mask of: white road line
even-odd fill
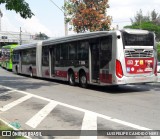
[[[45,117],[56,107],[58,103],[54,102],[56,101],[52,101],[49,103],[35,115],[28,121],[27,120],[26,124],[33,128],[36,128]]]
[[[33,95],[29,94],[16,100],[6,105],[1,108],[0,107],[0,111],[6,111],[19,104],[32,97],[32,96]]]
[[[58,105],[60,105],[73,109],[86,113],[92,113],[98,117],[103,118],[109,121],[110,121],[123,125],[136,129],[141,130],[153,130],[145,127],[130,123],[131,122],[128,122],[117,119],[101,114],[87,110],[82,108],[76,107],[71,105],[56,101],[53,102],[56,103]],[[0,85],[0,87],[3,87],[7,89],[15,91],[21,93],[28,95],[32,95],[30,93],[23,91],[22,91],[12,88],[5,86]],[[54,100],[49,99],[39,96],[32,94],[33,97],[37,98],[51,102]],[[158,139],[155,135],[154,137],[152,136],[151,136],[151,139]]]
[[[97,115],[95,115],[95,113],[90,112],[86,112],[83,119],[82,126],[81,130],[97,130]]]
[[[16,92],[13,90],[9,91],[3,93],[0,93],[0,97],[6,95],[10,94],[12,92]]]
[[[95,113],[90,112],[86,112],[83,119],[81,130],[97,130],[97,115],[95,115]],[[80,136],[80,139],[97,139],[97,136]]]

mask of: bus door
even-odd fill
[[[97,39],[92,39],[90,43],[91,57],[91,81],[94,83],[99,83],[99,76],[100,64],[99,60],[100,62],[99,57],[99,40]]]
[[[19,58],[18,61],[19,59],[18,66],[18,73],[22,73],[22,51],[18,52],[18,56]]]
[[[108,36],[107,36],[100,38],[100,82],[105,83],[112,83],[112,75],[109,70],[109,63],[111,62],[112,58],[112,36],[110,35]]]
[[[51,69],[51,76],[55,76],[55,64],[56,58],[55,60],[56,55],[56,51],[55,47],[50,49],[51,58],[50,62],[51,61],[50,65]]]
[[[46,78],[50,77],[50,68],[49,65],[50,67],[49,62],[50,52],[50,48],[47,46],[43,46],[42,49],[42,77],[48,77]]]

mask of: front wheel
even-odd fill
[[[85,73],[84,72],[80,74],[80,85],[82,88],[86,88],[87,86],[87,78]]]

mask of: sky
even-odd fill
[[[24,19],[18,14],[14,11],[10,11],[6,10],[4,4],[0,5],[0,8],[3,14],[3,16],[1,20],[1,31],[8,31],[19,32],[21,26],[22,32],[28,32],[34,35],[36,33],[42,32],[51,37],[57,37],[64,36],[64,13],[53,4],[52,1],[59,7],[62,8],[63,4],[64,4],[64,0],[26,0],[35,16],[34,16],[30,19]],[[107,15],[111,16],[113,20],[112,23],[112,27],[116,27],[118,25],[119,29],[122,29],[124,25],[129,25],[131,24],[130,19],[131,17],[133,19],[137,12],[141,9],[142,9],[144,15],[146,15],[154,9],[160,14],[160,0],[125,0],[121,1],[115,0],[109,0],[110,9],[109,7],[107,10]],[[68,35],[73,34],[73,31],[69,31]]]

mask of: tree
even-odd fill
[[[157,41],[159,41],[160,39],[160,17],[158,13],[157,14],[155,10],[153,10],[149,15],[145,16],[142,14],[142,10],[141,9],[138,13],[137,11],[136,17],[135,15],[134,19],[131,19],[132,25],[126,26],[124,28],[140,29],[142,29],[147,30],[155,32]]]
[[[151,21],[156,24],[159,25],[160,25],[160,16],[157,12],[156,14],[155,8],[151,13]]]
[[[45,33],[41,33],[41,31],[39,34],[35,34],[35,38],[33,39],[38,40],[45,40],[49,38]]]
[[[157,58],[159,62],[160,60],[160,42],[158,43],[157,44]]]
[[[65,12],[66,17],[66,23],[70,22],[73,27],[74,27],[74,31],[78,32],[76,33],[90,31],[106,30],[110,30],[111,18],[110,16],[106,16],[106,9],[109,8],[108,1],[109,0],[68,0],[70,1],[66,2],[63,8]]]
[[[34,15],[31,10],[28,3],[27,3],[23,0],[0,0],[0,4],[5,4],[6,9],[9,10],[13,10],[17,13],[19,13],[21,17],[27,19],[25,18],[30,18]]]

